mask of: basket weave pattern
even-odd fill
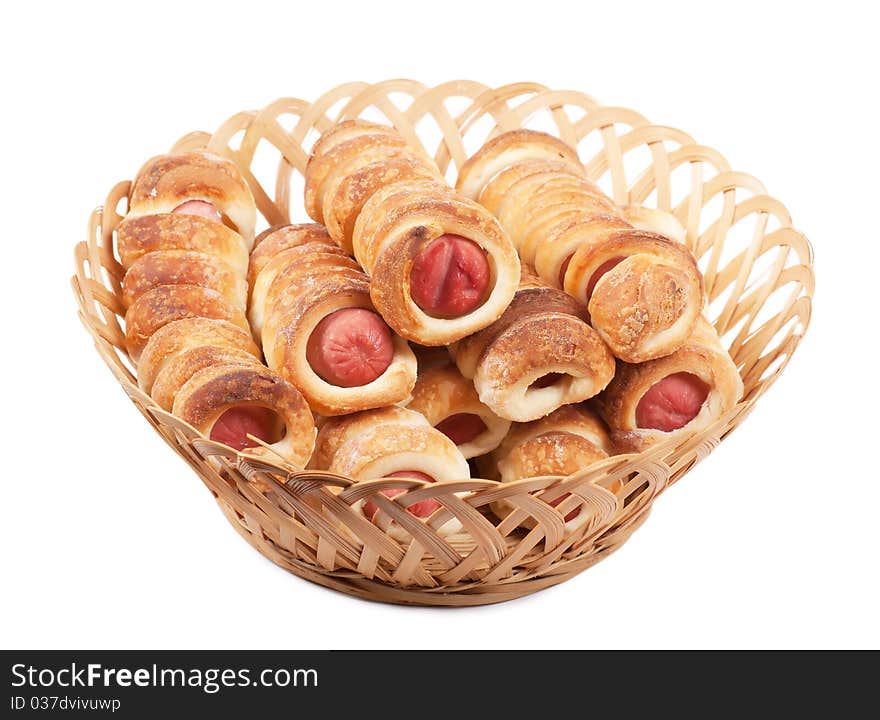
[[[615,551],[645,519],[656,497],[710,452],[741,421],[785,367],[808,326],[813,289],[812,252],[806,237],[793,229],[787,210],[753,176],[731,170],[723,156],[677,129],[653,125],[633,110],[602,106],[584,94],[524,82],[495,89],[471,81],[455,81],[431,88],[409,79],[372,84],[352,83],[335,88],[312,103],[284,97],[259,111],[236,113],[213,134],[198,132],[181,137],[172,151],[202,148],[235,161],[247,179],[266,224],[305,220],[302,204],[302,175],[313,140],[337,121],[357,117],[393,124],[408,141],[427,150],[453,185],[457,168],[491,135],[525,126],[547,131],[578,148],[589,175],[620,204],[644,204],[672,212],[687,229],[687,241],[704,274],[709,304],[706,313],[740,370],[746,391],[738,406],[703,431],[656,446],[640,454],[614,456],[572,476],[529,478],[507,484],[478,479],[428,484],[401,478],[355,483],[343,477],[250,460],[207,438],[159,407],[139,389],[125,346],[121,284],[124,272],[114,252],[114,230],[124,215],[129,182],[118,183],[90,218],[87,240],[76,245],[74,288],[83,321],[103,359],[146,419],[203,480],[236,530],[265,556],[297,575],[338,590],[379,601],[433,605],[472,605],[504,601],[559,583]],[[412,534],[410,543],[399,543],[350,508],[363,498],[371,500]],[[429,527],[408,513],[404,507],[432,497],[443,506]],[[487,512],[490,503],[504,498],[518,510],[501,522]],[[447,538],[434,531],[454,515],[462,522],[463,532]],[[578,505],[585,520],[574,530],[565,527],[564,516]],[[550,487],[550,500],[567,491],[571,496],[554,508],[540,497]],[[408,490],[392,500],[380,493],[392,487]],[[525,531],[520,524],[531,516],[533,528]]]

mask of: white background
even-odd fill
[[[572,3],[382,2],[268,3],[19,3],[2,27],[2,165],[3,444],[1,646],[11,648],[804,648],[880,646],[878,574],[880,482],[877,459],[878,275],[878,112],[876,23],[855,3]],[[460,610],[405,608],[360,601],[299,580],[265,560],[233,531],[197,478],[148,427],[100,360],[78,320],[69,283],[74,243],[84,237],[87,215],[111,186],[189,129],[211,130],[235,111],[260,107],[283,95],[311,100],[337,83],[410,76],[430,85],[462,76],[493,85],[525,79],[588,92],[605,104],[634,107],[656,123],[678,126],[724,153],[734,168],[754,174],[782,201],[815,247],[817,284],[812,325],[788,369],[744,424],[702,464],[656,502],[650,519],[616,554],[562,585],[507,604]]]

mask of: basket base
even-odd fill
[[[223,512],[237,532],[253,547],[277,565],[299,577],[327,588],[366,600],[403,605],[460,607],[488,605],[509,601],[561,583],[595,564],[618,549],[648,517],[651,506],[649,504],[613,535],[613,541],[593,552],[554,568],[555,572],[523,580],[491,583],[471,583],[457,588],[427,588],[396,586],[366,578],[347,571],[327,571],[294,558],[263,537],[258,537],[243,523]]]

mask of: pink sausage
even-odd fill
[[[222,223],[222,215],[212,203],[201,200],[188,200],[173,209],[172,213],[190,214],[203,217],[218,223]]]
[[[375,312],[362,308],[345,308],[332,313],[321,320],[309,338],[307,345],[307,359],[313,370],[328,383],[340,387],[356,387],[366,385],[382,375],[392,362],[394,351],[391,333],[387,326]]]
[[[223,443],[238,450],[258,446],[257,442],[247,437],[248,433],[270,444],[280,439],[277,435],[277,414],[267,408],[254,406],[240,406],[227,409],[218,419],[210,431],[210,439]]]
[[[485,301],[490,279],[489,264],[485,253],[476,243],[461,236],[445,234],[427,244],[414,259],[410,277],[410,294],[415,303],[431,316],[442,318],[455,318],[471,312]]]
[[[429,499],[412,504],[407,507],[408,512],[420,518],[427,518],[440,507],[440,503],[433,499]],[[413,470],[402,470],[390,474],[386,477],[394,477],[411,478],[421,480],[428,482],[434,482],[435,480],[427,474]],[[364,514],[371,520],[378,510],[378,506],[368,500],[363,506]],[[404,492],[401,488],[396,490],[387,490],[382,493],[388,497],[394,497]]]
[[[709,392],[709,386],[693,374],[680,372],[665,377],[656,383],[642,396],[636,409],[636,417],[638,428],[655,429],[667,432],[683,427],[698,414]]]
[[[445,435],[457,445],[460,445],[471,441],[486,430],[487,426],[479,415],[468,413],[459,413],[447,417],[436,425],[435,428]]]

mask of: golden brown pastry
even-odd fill
[[[324,224],[323,206],[324,202],[325,184],[330,176],[337,176],[339,167],[365,153],[372,152],[384,152],[387,157],[412,155],[405,141],[394,128],[358,119],[353,119],[336,124],[321,135],[313,147],[307,165],[305,175],[307,179],[304,192],[305,209],[308,215],[318,223]]]
[[[251,455],[270,460],[283,459],[297,468],[303,468],[311,456],[315,437],[314,418],[302,395],[293,386],[278,375],[259,363],[230,364],[221,362],[196,371],[180,388],[175,395],[172,412],[209,437]],[[259,438],[263,444],[255,442],[248,435]]]
[[[310,269],[319,266],[344,267],[359,271],[359,265],[330,240],[324,227],[316,224],[283,225],[261,234],[256,247],[252,254],[248,273],[249,295],[248,317],[255,339],[261,344],[268,290],[279,275],[283,283],[287,280],[285,272],[291,260],[296,260],[294,272],[307,265]]]
[[[163,408],[182,418],[209,437],[253,456],[276,461],[280,458],[299,468],[305,467],[314,447],[315,429],[312,414],[298,390],[260,363],[258,350],[248,332],[226,321],[195,317],[176,321],[165,325],[151,336],[138,363],[138,384]]]
[[[249,328],[243,310],[230,302],[214,290],[194,285],[158,285],[137,298],[128,309],[125,316],[126,342],[129,355],[134,361],[138,361],[147,342],[154,333],[166,324],[186,318],[198,317],[229,321],[248,332]]]
[[[514,249],[496,221],[480,206],[434,184],[399,184],[384,188],[372,196],[359,216],[354,232],[355,254],[372,278],[371,293],[376,308],[397,332],[419,344],[431,346],[445,345],[488,326],[501,315],[511,300],[519,274],[519,262]]]
[[[628,229],[606,233],[601,243],[581,245],[571,258],[565,277],[565,290],[574,297],[588,301],[591,322],[618,358],[627,362],[636,363],[670,354],[685,342],[702,310],[704,293],[702,276],[693,257],[685,246],[657,234],[640,230]]]
[[[457,184],[459,190],[477,198],[497,217],[518,250],[522,263],[532,265],[546,283],[563,289],[589,308],[590,321],[617,357],[628,362],[639,362],[669,354],[684,343],[705,304],[702,277],[693,256],[681,242],[683,230],[674,216],[645,208],[619,208],[586,176],[573,148],[546,134],[524,129],[498,135],[463,165]],[[671,234],[673,240],[658,233],[658,229]]]
[[[151,159],[138,172],[129,196],[128,218],[167,213],[183,213],[201,216],[230,227],[242,237],[249,251],[253,246],[256,216],[256,209],[252,194],[236,165],[228,160],[204,151],[158,156]]]
[[[468,159],[461,167],[457,184],[457,189],[469,198],[477,200],[484,189],[494,177],[507,168],[523,161],[536,160],[543,160],[561,163],[570,167],[575,174],[583,174],[583,169],[576,151],[569,145],[549,134],[520,129],[506,132],[486,142],[477,154]]]
[[[316,144],[305,172],[306,206],[311,218],[326,225],[329,235],[347,252],[352,253],[371,279],[371,296],[375,308],[399,335],[423,345],[440,347],[486,326],[500,316],[513,294],[520,267],[516,252],[495,218],[480,205],[448,188],[435,165],[421,152],[408,147],[394,129],[361,121],[350,121],[331,128]]]
[[[410,147],[394,128],[359,120],[350,120],[335,125],[322,135],[313,148],[305,172],[305,205],[310,218],[324,225],[332,239],[348,252],[353,254],[352,237],[355,222],[365,202],[379,189],[393,183],[404,182],[433,181],[444,187],[445,182],[437,167],[424,154]]]
[[[117,227],[117,249],[122,266],[128,271],[137,261],[150,254],[171,251],[195,252],[224,262],[242,278],[247,274],[249,260],[248,249],[243,238],[235,231],[213,220],[201,216],[183,213],[127,217]]]
[[[430,424],[420,413],[398,407],[387,407],[327,419],[320,428],[310,467],[331,472],[359,481],[394,477],[425,482],[468,479],[470,474],[467,462],[453,442]],[[409,539],[409,534],[373,502],[368,500],[355,502],[354,509],[361,512],[391,536],[404,541]],[[437,500],[429,499],[411,505],[407,508],[411,514],[425,521],[442,509]],[[437,528],[437,532],[446,535],[456,532],[461,528],[460,522],[454,516]],[[382,492],[391,499],[405,490],[391,489]]]
[[[165,325],[154,333],[147,343],[138,363],[138,386],[149,395],[165,410],[171,411],[176,391],[193,373],[214,362],[207,362],[208,357],[222,352],[239,360],[260,363],[260,353],[249,332],[234,324],[224,320],[195,317],[179,320]]]
[[[247,254],[253,243],[253,228],[256,211],[252,195],[234,163],[203,151],[155,157],[141,168],[131,187],[128,213],[117,229],[117,250],[126,273],[123,282],[123,301],[126,306],[126,338],[129,354],[136,363],[150,336],[164,325],[184,318],[201,317],[228,321],[246,330],[248,325],[245,315]]]
[[[619,363],[615,377],[599,400],[599,406],[612,432],[612,439],[621,452],[638,452],[664,439],[701,430],[733,408],[742,396],[743,384],[733,360],[721,345],[717,334],[711,324],[701,317],[685,344],[673,354],[641,364]]]
[[[314,410],[323,415],[336,415],[403,402],[408,399],[416,379],[417,362],[406,341],[394,334],[374,310],[370,297],[370,281],[354,261],[343,252],[318,225],[282,226],[261,240],[252,257],[253,286],[250,309],[251,327],[261,342],[268,365],[300,389]]]
[[[497,468],[497,477],[505,483],[531,477],[554,476],[566,477],[585,469],[594,463],[606,458],[614,452],[606,428],[598,416],[583,404],[563,406],[544,418],[528,423],[514,424],[504,440],[483,465]],[[565,513],[564,519],[570,530],[587,521],[588,513],[582,513],[580,503],[566,493],[554,495],[548,490],[542,498]],[[515,508],[508,500],[492,502],[492,510],[503,519]],[[521,524],[525,527],[534,527],[534,519],[528,516]]]
[[[448,362],[444,365],[421,369],[407,408],[423,414],[429,423],[453,441],[466,459],[490,452],[502,441],[510,427],[510,421],[500,418],[479,400],[473,383],[462,376],[454,365]]]
[[[242,310],[246,308],[247,289],[245,278],[221,258],[204,253],[181,250],[148,253],[131,265],[125,275],[122,290],[122,299],[125,307],[129,307],[138,297],[159,286],[178,285],[197,286],[215,291],[231,304]]]
[[[523,422],[540,418],[563,405],[578,402],[594,396],[610,382],[614,372],[614,358],[602,339],[585,321],[585,308],[563,292],[548,286],[525,270],[513,301],[501,317],[489,327],[463,339],[449,349],[464,378],[472,379],[480,400],[502,418]]]
[[[326,243],[328,238],[326,230],[321,224],[285,224],[273,226],[260,233],[255,240],[254,248],[250,255],[249,262],[247,266],[247,283],[249,290],[248,298],[249,314],[253,308],[252,297],[256,287],[263,285],[262,292],[265,293],[265,283],[269,276],[265,276],[259,284],[258,279],[263,268],[281,252],[315,241]],[[256,332],[257,338],[260,333]]]

